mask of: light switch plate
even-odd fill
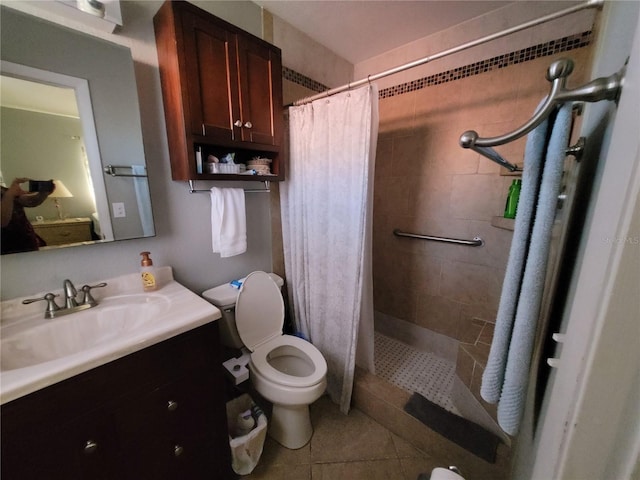
[[[119,218],[126,217],[126,215],[124,203],[120,202],[114,202],[113,204],[112,202],[113,217],[115,218]]]

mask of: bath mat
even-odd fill
[[[414,393],[405,406],[404,410],[430,428],[477,456],[491,463],[495,463],[497,447],[500,439],[496,436],[482,427],[468,420],[456,415],[433,403],[418,393]]]

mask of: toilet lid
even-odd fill
[[[261,271],[256,271],[247,276],[242,285],[236,301],[236,313],[235,317],[237,330],[244,345],[252,352],[261,345],[276,337],[281,336],[284,322],[284,304],[280,289],[268,274]]]

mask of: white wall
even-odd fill
[[[63,279],[70,277],[77,285],[137,271],[140,263],[139,252],[149,250],[156,265],[171,265],[178,280],[196,292],[200,292],[212,286],[229,281],[257,269],[269,270],[271,266],[271,236],[269,198],[267,194],[250,194],[246,195],[247,207],[248,250],[244,255],[223,259],[211,251],[210,205],[207,194],[189,194],[186,182],[175,182],[171,180],[165,124],[152,18],[163,2],[155,1],[122,1],[123,28],[115,34],[86,30],[107,40],[131,47],[138,87],[144,145],[156,228],[156,238],[122,241],[108,244],[74,247],[51,251],[5,255],[0,258],[2,300],[61,287]],[[249,1],[222,2],[199,2],[194,3],[258,36],[262,33],[261,8]],[[227,182],[232,186],[259,186],[252,182]],[[213,186],[213,182],[202,182],[197,186],[203,188]]]
[[[281,48],[283,57],[283,65],[316,81],[330,87],[335,87],[351,81],[353,77],[353,65],[325,47],[312,40],[309,36],[293,27],[277,16],[273,14],[273,44]]]

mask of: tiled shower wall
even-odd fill
[[[557,58],[568,57],[574,60],[576,68],[570,78],[569,86],[576,86],[586,81],[590,63],[590,47],[582,47],[570,51],[516,63],[489,71],[380,99],[380,129],[376,160],[374,218],[374,298],[375,310],[460,341],[457,374],[478,398],[479,383],[489,350],[512,235],[511,231],[493,227],[490,219],[503,214],[507,190],[514,177],[486,158],[458,146],[459,137],[465,130],[475,130],[483,137],[500,135],[511,131],[528,121],[540,100],[549,92],[549,84],[545,79],[546,68]],[[479,236],[486,242],[481,248],[431,242],[393,236],[393,229],[422,234],[467,239]],[[513,163],[522,164],[525,139],[495,149]]]

